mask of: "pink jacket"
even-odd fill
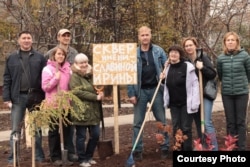
[[[57,68],[57,63],[54,61],[48,60],[47,65],[43,68],[42,75],[42,89],[44,90],[45,94],[45,98],[48,103],[54,102],[53,101],[53,96],[58,92],[57,88],[58,89],[61,91],[68,91],[69,89],[69,84],[71,73],[70,64],[67,62],[64,63],[63,66],[58,66],[58,69]],[[61,72],[61,76],[59,80],[55,78],[55,74],[57,71],[58,70]],[[56,87],[60,86],[59,87],[59,88]]]

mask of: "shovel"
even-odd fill
[[[99,158],[103,160],[107,158],[108,157],[112,156],[114,153],[113,149],[112,140],[105,140],[105,132],[103,128],[102,136],[102,140],[98,142],[97,146],[98,148],[98,152]]]
[[[18,143],[18,139],[19,141],[18,135],[16,132],[13,136],[13,167],[16,167],[17,165],[17,157],[18,157],[17,153],[18,145],[17,147]]]
[[[103,113],[102,104],[100,101],[99,106],[101,113],[100,111],[101,116],[100,114],[102,125],[102,139],[100,142],[99,140],[97,146],[98,150],[98,154],[100,159],[104,159],[113,155],[114,153],[112,142],[112,140],[105,140],[105,131],[104,118]],[[94,87],[97,92],[98,93],[103,91],[104,87],[105,86],[94,86]]]
[[[157,86],[151,101],[147,111],[143,122],[139,132],[136,139],[131,151],[130,155],[126,162],[125,167],[135,167],[135,162],[133,158],[133,153],[135,149],[137,144],[140,137],[145,124],[147,119],[150,112],[156,96],[157,94],[162,81],[162,78],[160,78]],[[168,65],[164,67],[163,73],[165,72]]]
[[[199,72],[199,82],[200,98],[200,108],[201,124],[201,129],[202,137],[201,139],[202,145],[205,144],[205,128],[204,113],[204,109],[203,94],[203,79],[202,74],[200,69]]]
[[[61,150],[61,154],[62,158],[63,166],[67,166],[66,165],[68,161],[67,156],[68,158],[68,150],[65,150],[64,147],[63,131],[63,126],[62,119],[60,116],[59,120],[59,124],[60,138]]]
[[[64,166],[68,166],[66,165],[68,161],[68,150],[65,150],[64,147],[64,140],[63,135],[64,137],[63,131],[63,127],[62,116],[60,116],[59,120],[59,124],[60,140],[61,151],[62,161],[63,162],[62,165]],[[59,65],[57,63],[56,70],[58,72]],[[59,89],[59,85],[57,85],[57,92],[58,94],[60,87]]]
[[[105,140],[105,129],[103,115],[102,105],[101,102],[99,103],[101,112],[102,130],[102,139],[100,142],[99,140],[97,146],[98,150],[98,154],[100,158],[100,159],[104,159],[113,155],[114,153],[113,149],[112,140]]]

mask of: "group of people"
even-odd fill
[[[40,54],[32,48],[32,34],[28,31],[23,31],[19,33],[18,39],[19,49],[7,57],[4,74],[3,95],[3,99],[5,104],[11,108],[11,133],[10,140],[11,152],[8,161],[8,166],[18,165],[18,156],[16,161],[14,161],[14,156],[17,152],[17,150],[14,154],[13,137],[19,138],[21,133],[22,125],[27,107],[31,113],[34,105],[28,103],[28,94],[31,87],[45,91],[45,104],[57,109],[56,97],[62,91],[67,91],[72,90],[73,94],[79,98],[83,106],[87,108],[83,111],[74,104],[69,101],[68,105],[73,105],[74,109],[78,113],[85,116],[79,120],[70,115],[67,117],[74,123],[67,126],[63,125],[63,137],[65,150],[68,150],[68,159],[65,165],[73,165],[73,161],[78,161],[80,166],[85,167],[89,167],[93,164],[96,164],[96,161],[92,159],[95,149],[99,140],[101,115],[100,101],[104,98],[103,92],[96,92],[93,86],[92,79],[92,67],[88,64],[89,59],[84,53],[78,53],[75,49],[70,46],[71,36],[71,32],[67,29],[60,29],[57,34],[58,45],[50,50],[44,55]],[[54,126],[49,129],[48,136],[49,153],[50,159],[55,166],[63,166],[59,128],[59,126]],[[35,160],[39,163],[45,162],[45,157],[42,146],[42,138],[41,131],[35,134],[36,141],[35,146]],[[86,132],[90,134],[85,148],[85,142],[87,138]],[[73,140],[76,131],[76,139],[75,146]]]
[[[143,158],[143,148],[142,135],[138,137],[146,112],[147,104],[150,103],[155,93],[155,98],[152,102],[152,111],[156,120],[164,125],[167,125],[165,113],[165,109],[170,109],[173,134],[173,138],[179,128],[187,138],[181,145],[181,151],[194,151],[192,139],[192,123],[195,122],[198,136],[201,140],[203,137],[201,126],[204,124],[205,137],[209,137],[211,141],[212,151],[219,151],[216,135],[216,131],[212,119],[212,110],[214,100],[203,94],[201,95],[206,84],[210,80],[215,80],[217,77],[221,83],[221,90],[222,100],[225,112],[227,134],[238,138],[237,144],[235,150],[242,151],[246,150],[246,115],[249,96],[249,89],[248,84],[250,81],[250,56],[240,45],[240,39],[237,33],[233,32],[227,32],[224,36],[222,44],[223,46],[223,52],[217,58],[217,64],[214,65],[209,57],[199,49],[199,45],[195,37],[189,37],[183,38],[182,45],[174,45],[169,48],[167,55],[161,47],[151,43],[151,29],[146,26],[141,26],[138,31],[138,37],[140,44],[137,50],[137,72],[138,85],[128,85],[127,89],[130,102],[134,105],[134,110],[133,133],[132,145],[136,145],[133,154],[134,160],[141,161]],[[164,142],[160,145],[161,153],[161,158],[165,159],[167,157],[169,148],[169,136],[167,132],[163,132]],[[161,82],[163,88],[157,89],[158,82]],[[201,118],[201,110],[204,114],[204,122]],[[201,101],[204,105],[202,111],[201,109]],[[135,143],[137,138],[140,139]]]
[[[143,160],[143,146],[142,135],[138,136],[147,111],[147,104],[151,102],[154,95],[155,97],[152,106],[152,111],[156,120],[166,126],[167,122],[165,113],[167,108],[170,108],[171,118],[173,129],[173,136],[179,128],[188,138],[182,144],[181,150],[185,151],[189,151],[193,150],[192,138],[192,124],[194,119],[197,128],[198,136],[202,137],[200,113],[201,111],[200,104],[202,99],[204,104],[205,126],[205,131],[211,138],[214,152],[218,150],[218,146],[216,136],[216,131],[213,125],[212,116],[213,99],[204,96],[200,99],[199,78],[199,73],[202,74],[203,89],[208,80],[213,80],[217,75],[221,83],[221,91],[224,108],[225,110],[227,133],[238,137],[237,145],[239,150],[246,150],[246,126],[245,121],[249,95],[248,84],[250,81],[250,58],[247,52],[241,48],[239,36],[233,32],[226,33],[223,40],[223,52],[217,59],[217,64],[215,68],[208,56],[200,51],[196,38],[192,37],[183,38],[182,46],[174,45],[169,48],[166,55],[164,50],[160,46],[156,45],[151,42],[151,29],[146,26],[141,26],[138,31],[139,45],[137,49],[137,77],[138,83],[135,85],[128,85],[127,90],[129,99],[134,107],[133,134],[132,145],[136,145],[133,156],[136,161]],[[73,165],[72,161],[78,161],[81,167],[89,167],[97,162],[92,159],[100,134],[100,129],[101,113],[100,102],[105,95],[101,92],[97,93],[93,86],[92,80],[91,67],[88,62],[88,57],[82,53],[78,53],[75,49],[70,46],[71,32],[67,29],[62,29],[58,31],[57,38],[59,44],[43,55],[34,50],[32,46],[32,34],[28,31],[24,31],[19,34],[18,39],[19,49],[8,56],[6,62],[4,74],[3,95],[3,102],[11,108],[11,126],[12,130],[10,138],[11,153],[8,159],[9,166],[13,165],[13,147],[13,136],[20,136],[23,121],[26,109],[33,110],[27,104],[28,93],[30,88],[42,89],[45,93],[45,99],[48,104],[56,108],[55,97],[59,91],[67,91],[71,90],[81,101],[83,106],[88,106],[83,111],[72,102],[67,105],[73,105],[75,110],[84,115],[81,120],[69,116],[74,126],[69,125],[63,127],[64,135],[64,143],[65,147],[68,151],[68,158],[67,165]],[[62,166],[62,159],[60,141],[59,126],[49,130],[48,139],[50,158],[54,165]],[[36,134],[36,162],[43,162],[45,157],[42,147],[41,132]],[[168,132],[162,132],[165,139],[160,146],[162,160],[167,158],[170,145],[170,138]],[[86,135],[87,131],[89,134],[89,140],[85,146]],[[76,138],[75,147],[73,140],[75,130],[76,132]],[[161,80],[161,89],[156,88]],[[137,137],[139,137],[138,143],[135,143]]]

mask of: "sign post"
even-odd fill
[[[136,43],[112,43],[108,44],[93,44],[93,85],[113,85],[113,92],[114,114],[114,130],[115,152],[117,154],[119,154],[119,132],[118,111],[118,99],[117,95],[118,91],[118,85],[126,85],[137,84],[137,57],[136,50],[137,46]]]

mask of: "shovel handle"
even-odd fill
[[[201,131],[203,135],[205,133],[205,129],[204,114],[204,109],[203,94],[203,79],[201,70],[199,70],[199,82],[200,98],[200,110],[201,114],[200,112],[201,118]]]
[[[158,92],[160,86],[163,79],[161,77],[158,82],[158,84],[156,88],[153,96],[147,111],[143,122],[141,126],[140,130],[138,134],[132,149],[132,153],[134,151],[140,137],[143,129],[146,122],[146,118],[148,117],[149,113],[150,112],[156,96]],[[163,72],[164,74],[168,66],[167,64],[164,68]]]

